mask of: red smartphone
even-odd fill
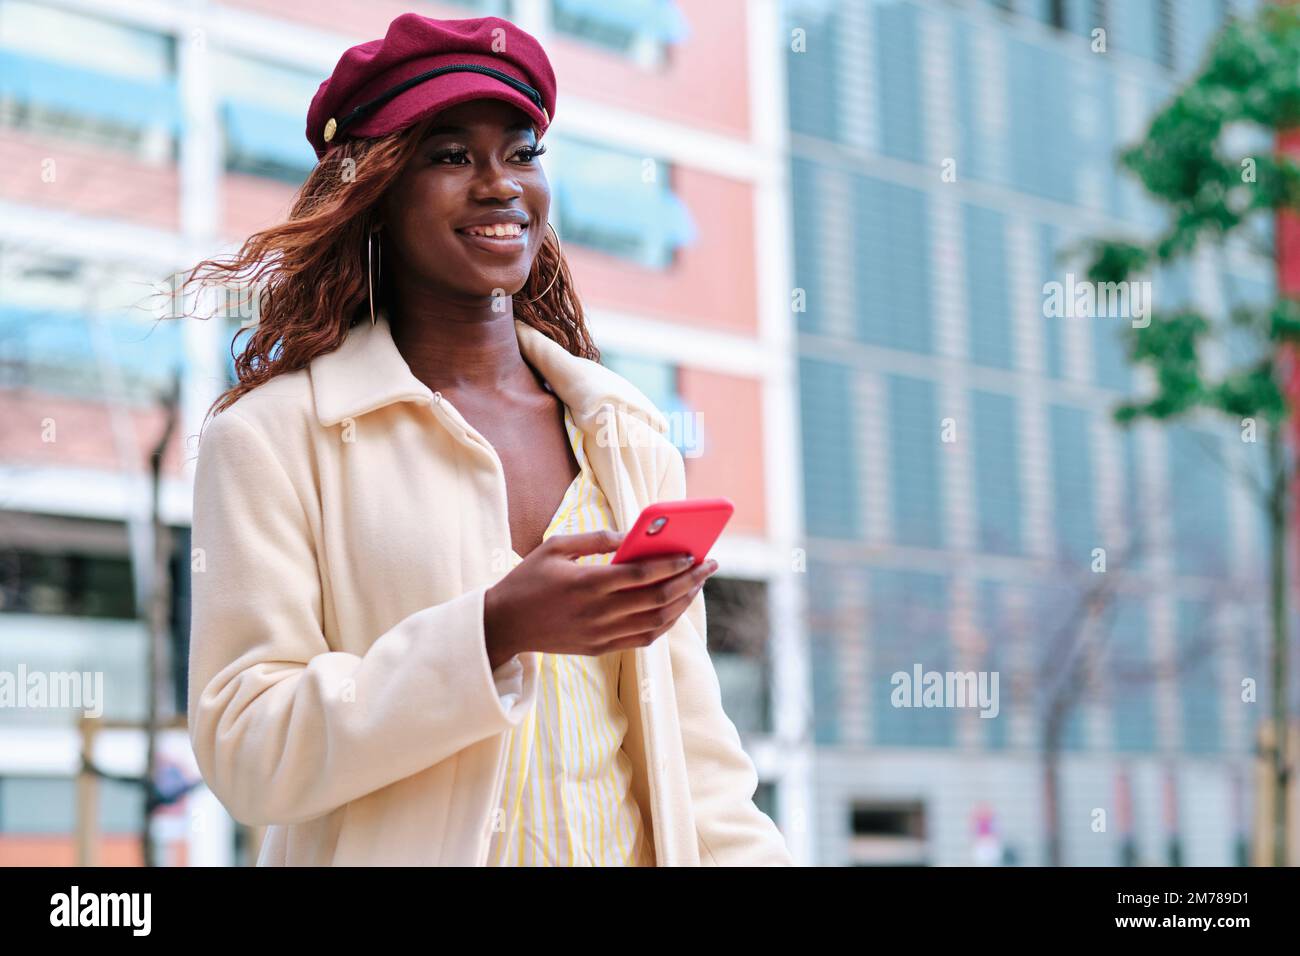
[[[667,557],[689,553],[694,557],[696,566],[704,560],[734,511],[734,504],[728,498],[700,498],[657,502],[646,507],[620,545],[611,563],[621,563],[648,558]]]

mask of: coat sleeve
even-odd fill
[[[706,646],[705,597],[702,589],[668,634],[671,666],[702,865],[722,866],[794,866],[793,858],[777,825],[752,802],[758,783],[756,768],[744,750],[736,727],[723,708],[719,680]],[[685,498],[685,467],[681,452],[673,447],[659,494],[659,501]]]
[[[332,650],[324,638],[320,573],[305,505],[264,434],[232,408],[212,419],[201,441],[194,486],[191,643],[189,663],[188,720],[190,739],[205,782],[234,818],[248,825],[291,824],[312,819],[440,762],[473,743],[517,726],[536,699],[534,676],[513,659],[492,670],[486,650],[483,620],[484,585],[413,613],[374,639],[363,655]]]

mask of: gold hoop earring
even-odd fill
[[[371,323],[373,328],[376,323],[373,288],[371,280],[373,252],[373,240],[380,227],[376,227],[368,233],[367,244],[367,284]],[[380,247],[379,266],[374,284],[378,284],[382,277],[382,243]]]
[[[554,284],[560,272],[562,264],[560,258],[562,248],[558,234],[551,223],[548,218],[547,226],[551,231],[555,238],[555,242],[557,249],[557,264],[554,275],[545,290],[537,296],[530,299],[524,300],[524,304],[530,304],[539,300],[546,295]]]

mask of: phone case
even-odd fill
[[[734,504],[728,498],[700,498],[657,502],[645,508],[615,554],[612,563],[671,556],[689,553],[695,558],[695,565],[704,560],[734,511]],[[655,525],[659,518],[665,519],[656,532]]]

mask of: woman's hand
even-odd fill
[[[493,670],[519,652],[598,655],[648,644],[667,631],[687,608],[707,579],[718,567],[712,558],[693,567],[690,555],[648,559],[619,564],[578,564],[576,557],[616,551],[626,533],[605,530],[571,535],[555,535],[545,540],[504,577],[485,592],[484,623],[489,660]]]

